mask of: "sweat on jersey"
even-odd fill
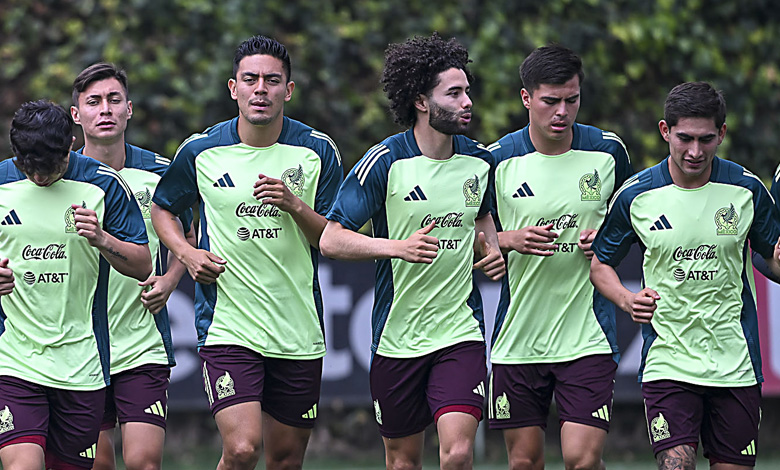
[[[600,261],[614,267],[619,264],[633,242],[638,242],[643,250],[643,284],[660,295],[651,323],[642,325],[644,342],[639,373],[639,381],[674,380],[698,385],[724,387],[750,386],[763,381],[759,343],[754,281],[750,252],[751,248],[765,258],[773,256],[774,246],[780,236],[780,214],[767,190],[759,179],[740,165],[714,157],[710,180],[701,188],[687,189],[674,185],[668,167],[670,161],[669,156],[659,164],[643,171],[628,180],[616,194],[603,227],[593,244],[593,251]]]
[[[537,151],[531,141],[528,127],[509,134],[488,147],[496,161],[496,194],[497,226],[500,231],[518,230],[528,226],[554,225],[551,230],[559,235],[552,243],[560,246],[552,256],[525,255],[513,250],[507,254],[507,274],[502,280],[502,287],[492,341],[491,362],[500,364],[548,363],[569,361],[588,355],[618,353],[613,305],[594,289],[589,279],[590,262],[577,246],[581,232],[586,229],[599,229],[606,213],[608,203],[614,192],[633,172],[625,146],[614,133],[575,123],[573,127],[572,149],[560,155],[546,155]]]
[[[238,117],[216,125],[187,139],[179,148],[173,162],[160,181],[153,197],[154,203],[178,216],[197,202],[200,210],[200,247],[226,260],[225,270],[212,285],[196,284],[195,308],[199,345],[239,345],[269,357],[296,359],[312,359],[322,357],[325,353],[321,295],[317,275],[318,255],[290,214],[256,200],[252,193],[259,174],[283,180],[292,193],[323,216],[330,207],[343,177],[340,154],[330,137],[297,121],[284,117],[283,127],[277,143],[260,149],[242,143],[237,132]]]
[[[439,252],[431,264],[409,263],[400,259],[382,259],[377,261],[374,308],[372,314],[372,353],[398,358],[418,357],[464,341],[484,341],[484,325],[481,299],[473,281],[472,266],[474,261],[475,219],[487,215],[491,204],[492,184],[491,156],[483,146],[461,135],[453,136],[454,155],[446,160],[431,159],[422,154],[411,130],[392,136],[371,148],[346,177],[328,218],[355,232],[371,219],[374,237],[400,240],[407,238],[417,231],[435,221],[437,226],[428,234],[439,239]]]
[[[47,187],[38,187],[18,170],[11,159],[0,162],[0,258],[8,258],[15,277],[15,287],[11,294],[0,297],[0,375],[12,376],[40,385],[71,390],[96,390],[109,384],[109,356],[107,306],[109,264],[87,240],[76,233],[73,204],[94,210],[104,230],[122,241],[145,245],[148,241],[142,217],[130,189],[117,172],[93,159],[71,152],[68,167],[63,177]]]
[[[161,311],[153,315],[141,304],[141,295],[146,289],[138,286],[138,280],[124,275],[111,268],[109,279],[108,317],[112,375],[147,364],[175,365],[174,354],[167,307],[163,307]],[[141,211],[149,241],[149,249],[155,264],[153,275],[159,276],[163,274],[159,238],[154,230],[151,220],[151,201],[158,181],[170,164],[170,160],[150,151],[125,143],[125,165],[118,172],[129,186]],[[192,220],[192,210],[187,210],[181,219],[185,232],[189,231]],[[76,151],[83,154],[83,148]]]

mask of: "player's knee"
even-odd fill
[[[266,470],[302,470],[303,456],[293,455],[294,454],[278,455],[272,455],[266,454]]]
[[[259,443],[255,443],[248,440],[240,440],[229,444],[225,443],[223,451],[223,461],[227,464],[229,468],[254,468],[260,457],[261,447]]]
[[[406,456],[398,456],[389,456],[386,460],[386,464],[387,470],[422,470],[422,460],[414,458],[410,458]]]
[[[569,459],[564,462],[566,470],[601,470],[605,467],[603,462],[599,456],[587,455],[581,455]]]
[[[459,442],[450,446],[446,449],[441,449],[440,456],[442,468],[451,469],[462,469],[471,468],[473,463],[473,449],[469,442]]]
[[[160,470],[162,465],[161,462],[161,457],[146,455],[142,453],[134,453],[136,454],[123,455],[126,470]]]
[[[535,458],[531,456],[527,455],[517,455],[509,457],[509,470],[539,470],[544,468],[544,460],[541,458]]]

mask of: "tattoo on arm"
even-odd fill
[[[661,451],[657,456],[658,470],[695,470],[696,466],[696,451],[691,445],[680,445],[675,447]]]
[[[120,253],[121,252],[116,251],[109,247],[107,250],[110,254],[124,261],[126,261],[129,259],[128,258]]]

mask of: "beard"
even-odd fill
[[[430,105],[429,125],[434,129],[439,132],[446,135],[460,135],[465,134],[471,122],[464,124],[460,122],[461,115],[467,112],[471,113],[473,118],[473,113],[471,110],[459,112],[448,111],[431,100]]]

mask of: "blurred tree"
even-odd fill
[[[638,169],[662,159],[668,150],[656,130],[666,92],[683,80],[708,80],[725,91],[729,108],[728,135],[721,153],[768,178],[779,161],[773,152],[780,142],[780,48],[780,14],[771,0],[744,2],[706,2],[702,0],[584,0],[510,0],[433,2],[421,0],[298,0],[294,1],[196,0],[5,0],[0,6],[0,131],[5,141],[13,112],[23,101],[45,97],[69,106],[71,81],[82,68],[100,59],[114,62],[128,70],[135,113],[128,132],[128,140],[170,156],[187,135],[235,115],[237,109],[226,91],[234,48],[252,34],[267,34],[285,43],[291,53],[296,90],[286,113],[328,133],[338,142],[349,169],[372,144],[401,129],[392,123],[379,82],[386,44],[437,30],[446,37],[453,35],[470,48],[475,76],[473,96],[478,117],[470,134],[487,144],[528,122],[519,98],[518,66],[532,48],[552,42],[564,43],[582,55],[586,71],[579,121],[615,131],[623,137]],[[0,155],[9,153],[7,143]]]

